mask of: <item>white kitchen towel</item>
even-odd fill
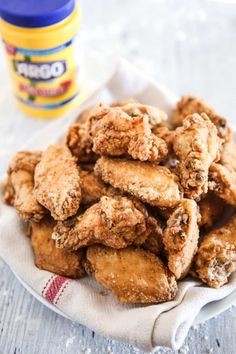
[[[229,283],[220,289],[211,289],[204,286],[199,282],[190,278],[180,282],[177,296],[175,300],[167,303],[147,306],[121,305],[111,293],[105,290],[89,277],[79,280],[73,280],[41,270],[35,267],[29,238],[25,237],[26,225],[20,221],[13,208],[0,203],[0,255],[16,274],[30,287],[38,294],[55,306],[69,318],[79,322],[105,336],[129,343],[146,351],[150,351],[157,346],[166,346],[177,349],[182,345],[190,327],[204,306],[227,297],[236,289],[236,274],[232,276]],[[44,129],[36,134],[23,148],[32,150],[45,148],[48,144],[57,142],[62,139],[65,134],[68,125],[75,121],[82,110],[102,100],[109,103],[128,97],[133,97],[144,103],[157,106],[168,113],[170,113],[176,100],[167,90],[142,74],[130,64],[122,60],[112,78],[96,92],[79,108],[68,114],[65,118],[52,122]]]

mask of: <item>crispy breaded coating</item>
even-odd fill
[[[84,205],[88,206],[93,204],[99,201],[102,196],[110,196],[118,194],[118,191],[117,191],[111,186],[104,183],[100,178],[95,175],[93,171],[80,171],[81,187],[82,196],[81,197],[81,204]]]
[[[110,107],[100,104],[94,110],[89,119],[90,121],[90,135],[93,142],[93,151],[97,154],[115,156],[129,155],[134,159],[145,161],[153,161],[158,162],[164,159],[168,153],[167,145],[164,140],[154,135],[151,130],[150,117],[146,114],[131,117],[120,108],[118,107]]]
[[[145,242],[141,245],[142,248],[151,252],[157,255],[161,254],[162,251],[164,247],[163,242],[163,226],[161,222],[158,218],[150,217],[149,228],[149,235]]]
[[[155,206],[167,207],[176,205],[181,198],[181,193],[179,187],[177,176],[171,173],[167,167],[159,166],[146,162],[131,161],[131,160],[103,157],[101,157],[97,162],[95,166],[95,174],[102,178],[103,181],[112,185],[112,186],[130,194],[145,202]]]
[[[57,246],[71,250],[75,250],[86,246],[98,243],[115,248],[123,248],[133,244],[139,245],[145,242],[150,232],[149,228],[150,218],[145,207],[138,201],[119,196],[115,197],[109,197],[103,196],[100,201],[86,210],[84,214],[67,221],[58,223],[55,228],[53,234],[53,239],[56,240]]]
[[[121,106],[121,109],[130,116],[134,118],[140,116],[144,116],[148,118],[148,121],[151,128],[152,129],[167,121],[168,117],[166,113],[156,107],[148,105],[141,104],[137,102],[136,103],[132,102],[134,103],[128,103],[125,105]]]
[[[176,129],[175,138],[173,144],[174,150],[177,156],[180,161],[176,169],[186,196],[188,198],[199,200],[202,193],[207,193],[208,189],[208,177],[209,169],[213,162],[219,160],[219,153],[221,146],[221,139],[218,137],[216,128],[212,122],[209,119],[206,114],[193,114],[185,118],[182,126]]]
[[[56,220],[64,220],[71,216],[75,215],[80,205],[81,193],[79,170],[75,160],[72,156],[69,149],[65,146],[55,145],[51,145],[43,152],[41,160],[35,170],[35,196],[40,203],[51,212],[52,217]]]
[[[177,290],[177,285],[174,276],[168,270],[157,256],[147,251],[140,249],[136,249],[132,247],[120,250],[116,250],[98,245],[89,247],[87,251],[87,260],[85,263],[85,268],[96,280],[100,284],[114,293],[121,303],[142,303],[144,304],[159,303],[172,300],[176,296]]]
[[[152,130],[155,135],[160,138],[164,140],[167,144],[169,153],[171,152],[172,154],[173,143],[174,137],[175,139],[175,134],[174,130],[170,130],[167,126],[162,126],[156,125]]]
[[[204,237],[200,244],[197,254],[195,258],[193,270],[196,275],[205,283],[209,286],[214,288],[218,288],[227,283],[230,276],[236,269],[236,214],[234,214],[228,222],[227,224],[216,230],[212,231]]]
[[[202,199],[198,204],[201,217],[199,221],[199,227],[203,227],[207,229],[211,228],[215,223],[221,219],[225,209],[227,206],[224,201],[212,193],[208,193],[205,198]]]
[[[209,189],[215,193],[227,203],[233,206],[236,206],[236,142],[232,139],[225,143],[222,150],[221,157],[219,162],[213,164],[210,169],[209,178]]]
[[[147,116],[149,121],[150,126],[152,130],[157,127],[161,126],[164,124],[168,124],[167,120],[168,118],[167,114],[161,110],[156,107],[149,105],[145,105],[138,102],[137,100],[133,99],[126,99],[119,101],[111,105],[111,107],[119,107],[126,113],[131,117],[142,116]]]
[[[202,113],[206,113],[210,119],[214,124],[216,126],[219,137],[227,141],[232,138],[232,131],[230,127],[226,118],[218,114],[215,110],[202,100],[196,97],[192,96],[183,96],[177,104],[177,106],[173,113],[172,119],[174,126],[178,126],[182,125],[183,121],[186,116],[191,115],[195,113],[201,114]]]
[[[7,178],[3,187],[3,199],[4,203],[9,205],[14,206],[15,192],[11,181],[11,177],[8,169],[8,174]]]
[[[184,199],[174,211],[170,217],[167,222],[167,226],[163,234],[163,242],[167,253],[168,263],[168,267],[170,270],[176,277],[178,279],[184,278],[188,273],[194,256],[197,250],[197,246],[199,237],[198,220],[198,208],[196,202],[193,200]]]
[[[32,222],[30,226],[31,237],[31,241],[34,253],[35,259],[35,265],[40,269],[46,270],[57,274],[71,278],[79,278],[85,276],[85,271],[82,262],[84,258],[85,254],[85,250],[82,249],[75,252],[68,252],[62,249],[56,248],[55,241],[51,237],[53,229],[55,222],[51,217],[45,218],[39,223]]]
[[[14,206],[19,216],[25,221],[32,220],[36,221],[40,221],[46,213],[46,211],[43,206],[39,204],[35,197],[33,192],[34,186],[34,174],[36,165],[39,163],[41,156],[41,152],[33,152],[23,151],[17,153],[13,158],[8,170],[8,176],[7,181],[4,187],[4,202]]]
[[[88,124],[86,123],[81,123],[79,122],[75,124],[70,126],[67,133],[65,142],[72,154],[72,155],[76,157],[80,163],[87,162],[92,162],[96,160],[96,155],[93,153],[92,148],[92,142],[90,136],[89,137]]]

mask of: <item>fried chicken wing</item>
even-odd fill
[[[193,200],[183,199],[168,220],[167,222],[167,226],[163,234],[163,242],[167,253],[168,263],[168,267],[170,270],[176,277],[178,279],[184,278],[188,273],[194,256],[197,250],[197,246],[199,237],[198,220],[198,208],[196,202]]]
[[[58,247],[62,247],[71,250],[75,250],[90,245],[98,243],[115,248],[123,248],[133,244],[139,245],[145,242],[150,232],[149,227],[150,220],[146,208],[138,201],[129,199],[125,197],[118,197],[102,197],[99,202],[87,209],[84,214],[67,221],[58,223],[54,229],[53,238],[56,242]]]
[[[80,205],[81,191],[79,171],[74,158],[66,146],[55,145],[51,145],[43,152],[41,160],[35,170],[35,195],[37,199],[44,207],[48,209],[55,220],[64,220],[71,216],[75,215]]]
[[[173,144],[175,153],[180,161],[176,169],[185,192],[185,196],[189,198],[199,200],[202,193],[207,193],[208,189],[208,177],[209,169],[213,162],[219,160],[219,153],[221,146],[221,140],[217,135],[217,130],[206,114],[193,114],[185,118],[183,122],[183,126],[176,129],[175,139]]]
[[[174,277],[164,265],[160,259],[150,252],[140,249],[136,249],[132,247],[120,250],[116,250],[98,245],[89,247],[87,251],[87,260],[85,263],[85,267],[88,272],[93,275],[97,282],[114,293],[121,303],[142,303],[144,304],[159,303],[172,300],[176,296],[177,290],[177,285]]]
[[[199,205],[200,213],[201,217],[199,223],[199,227],[203,227],[207,229],[211,228],[216,222],[220,220],[223,214],[226,207],[226,205],[224,201],[215,195],[211,193],[208,193],[206,197],[199,202],[198,207]]]
[[[84,205],[88,206],[93,204],[99,201],[102,196],[110,196],[118,194],[118,191],[117,191],[111,186],[104,183],[100,178],[95,175],[93,171],[82,171],[80,172],[81,184],[81,190],[82,194],[81,199],[81,204]]]
[[[90,117],[90,133],[93,143],[93,151],[100,155],[120,156],[129,154],[134,159],[145,161],[153,161],[158,162],[164,159],[168,153],[167,145],[164,140],[154,135],[151,130],[150,117],[146,114],[144,114],[132,117],[123,111],[123,108],[115,107],[110,107],[100,104],[94,110]]]
[[[85,276],[85,271],[82,262],[84,258],[85,254],[85,250],[82,249],[75,252],[68,252],[62,249],[56,248],[55,241],[51,239],[53,229],[55,222],[51,217],[44,218],[40,223],[32,222],[30,226],[31,236],[31,240],[35,258],[35,265],[40,269],[46,270],[60,275],[72,278],[79,278]]]
[[[83,123],[79,122],[75,124],[70,126],[68,130],[65,142],[72,154],[72,155],[76,157],[80,163],[87,162],[91,162],[95,161],[97,157],[96,156],[92,150],[92,142],[89,134],[87,122]]]
[[[232,138],[232,131],[229,126],[227,119],[217,114],[215,110],[202,100],[196,97],[192,96],[183,96],[177,104],[177,106],[173,113],[172,119],[174,126],[178,126],[182,125],[183,121],[186,116],[191,115],[195,113],[201,114],[202,113],[206,113],[216,127],[218,132],[219,137],[227,141]]]
[[[215,163],[211,166],[209,176],[209,188],[227,203],[235,207],[236,205],[236,142],[232,139],[224,144],[221,155],[220,162]]]
[[[103,157],[101,157],[97,162],[95,166],[95,174],[102,178],[103,181],[112,185],[112,186],[130,194],[145,202],[155,206],[167,207],[176,205],[181,198],[181,194],[178,183],[178,178],[170,172],[168,168],[163,166],[159,166],[146,162],[131,161],[131,160]]]
[[[220,228],[211,232],[205,236],[200,244],[195,260],[193,270],[196,275],[205,283],[209,286],[214,288],[218,288],[227,283],[230,276],[236,269],[236,214],[234,214],[228,222],[227,224]]]
[[[4,188],[4,199],[5,203],[9,204],[14,206],[19,216],[25,221],[31,220],[40,221],[46,213],[46,211],[43,206],[39,204],[35,197],[33,192],[34,186],[34,174],[36,165],[39,163],[41,156],[41,152],[33,152],[23,151],[17,153],[14,157],[9,167],[8,172],[8,176],[7,181]]]

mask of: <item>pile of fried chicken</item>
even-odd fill
[[[223,226],[217,227],[217,223],[224,218],[225,211],[236,206],[236,144],[227,120],[201,100],[192,96],[185,96],[180,99],[170,118],[158,108],[142,104],[133,99],[126,99],[109,106],[102,103],[84,111],[75,125],[70,126],[64,143],[60,145],[51,145],[44,151],[22,151],[15,155],[8,169],[8,176],[4,189],[4,202],[15,207],[20,218],[29,224],[30,235],[35,258],[35,263],[38,268],[71,278],[80,278],[90,273],[99,284],[112,291],[122,303],[141,303],[145,304],[169,301],[175,298],[177,291],[177,281],[189,275],[196,277],[209,286],[217,288],[228,282],[230,276],[236,269],[236,215],[232,212]]]

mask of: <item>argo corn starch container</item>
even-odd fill
[[[85,93],[81,82],[82,76],[81,69],[77,63],[80,58],[75,58],[75,39],[77,35],[80,23],[79,11],[74,0],[2,0],[0,3],[0,29],[5,47],[16,100],[20,108],[27,114],[35,117],[48,118],[60,116],[69,108],[76,104],[81,103],[85,97]]]

